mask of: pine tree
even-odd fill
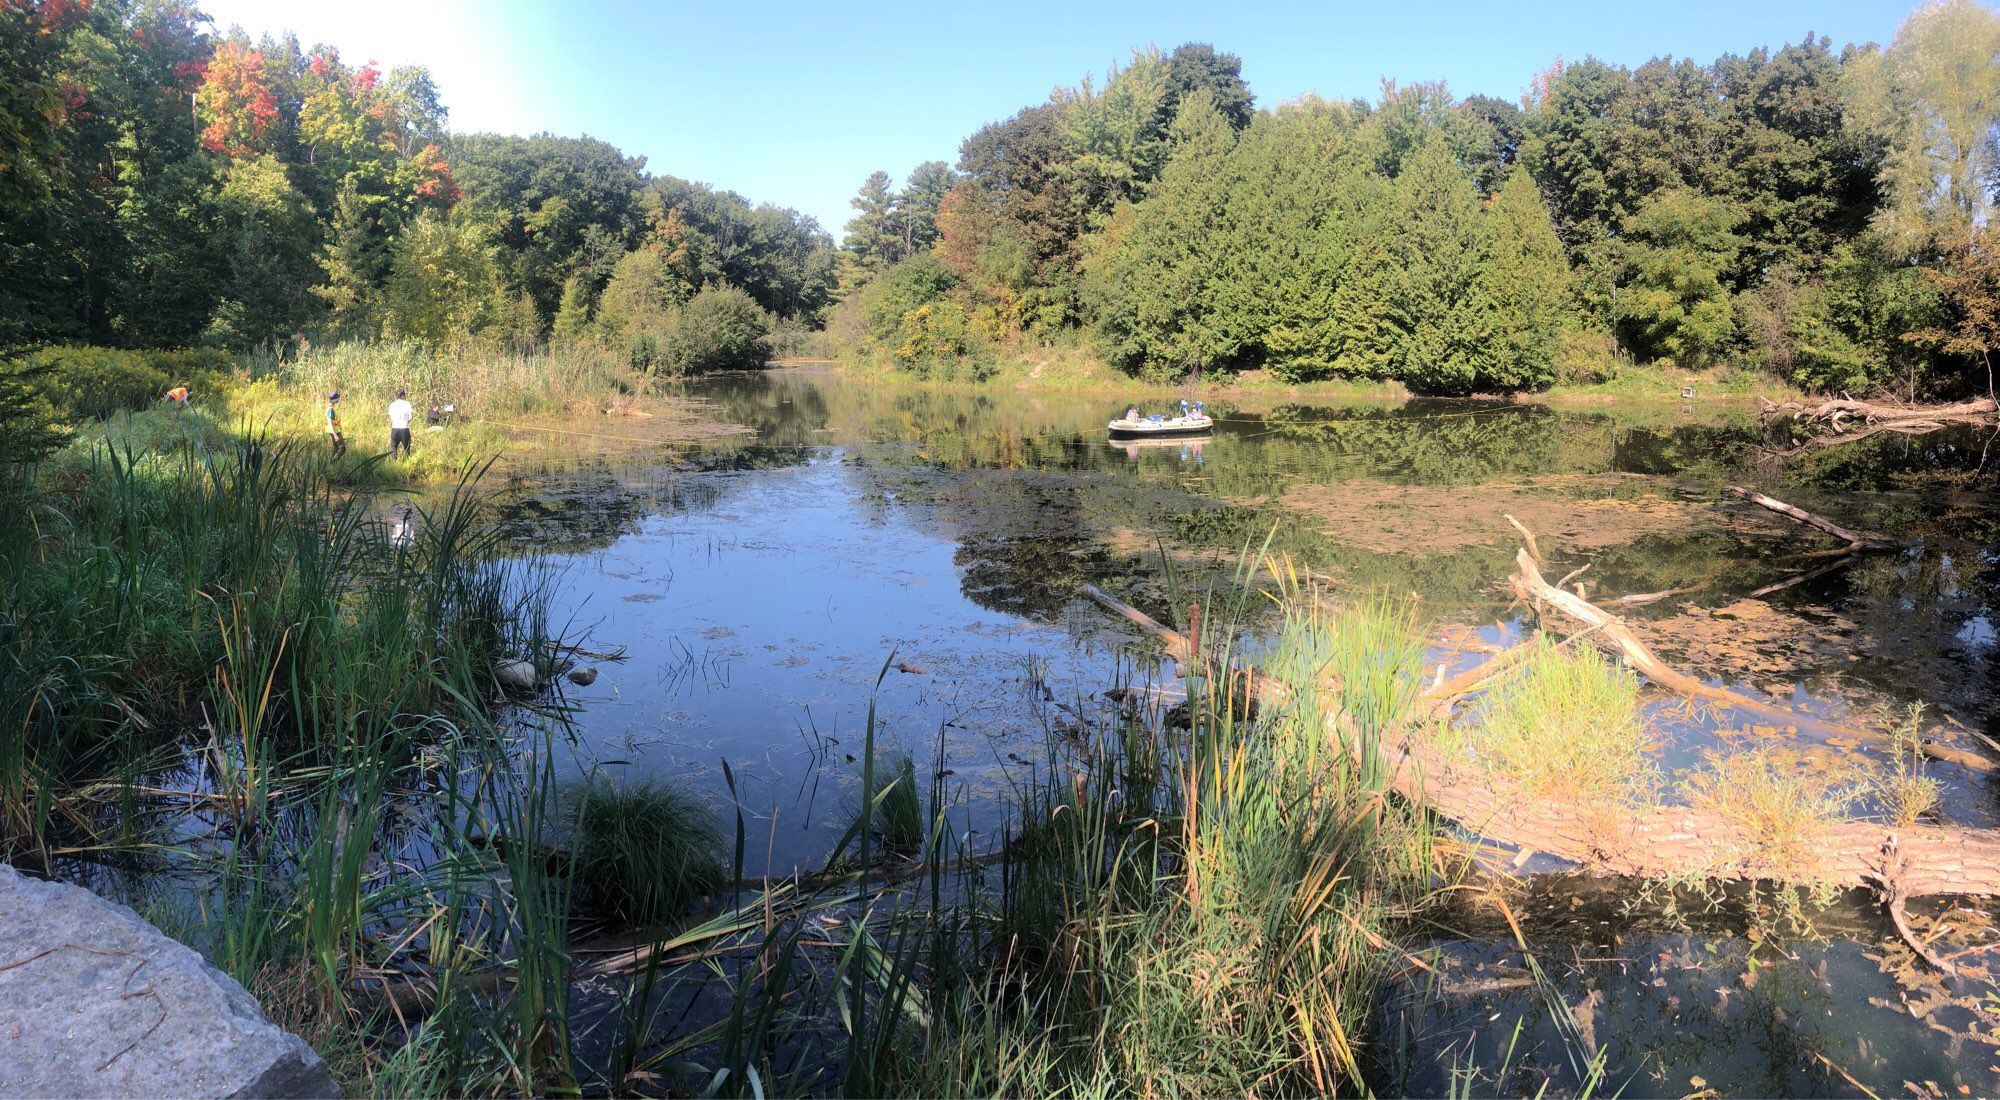
[[[329,328],[348,335],[370,335],[376,324],[375,309],[377,294],[387,275],[391,260],[389,244],[379,224],[380,198],[363,194],[351,176],[338,191],[328,242],[319,259],[327,280],[313,290],[327,305]]]
[[[1484,277],[1492,299],[1495,352],[1491,381],[1501,387],[1528,388],[1544,386],[1553,380],[1560,333],[1569,308],[1569,268],[1536,184],[1524,168],[1516,166],[1496,193],[1485,216],[1488,251]]]
[[[1213,296],[1216,264],[1229,243],[1219,230],[1228,188],[1226,171],[1235,134],[1206,91],[1198,89],[1182,106],[1171,131],[1174,150],[1151,196],[1133,210],[1132,223],[1118,246],[1095,259],[1086,290],[1095,305],[1107,352],[1125,367],[1162,380],[1214,367],[1238,355],[1243,346],[1216,323]]]
[[[1416,391],[1438,393],[1468,393],[1494,372],[1494,308],[1485,282],[1486,245],[1475,188],[1467,173],[1454,161],[1441,137],[1427,132],[1395,181],[1392,213],[1386,226],[1390,261],[1391,315],[1402,337],[1391,362],[1393,373]]]
[[[1395,265],[1380,233],[1368,233],[1360,240],[1346,273],[1332,299],[1335,338],[1327,345],[1333,354],[1333,367],[1339,374],[1361,378],[1386,378],[1394,376],[1405,335],[1395,319]]]
[[[588,279],[581,275],[574,275],[564,283],[559,306],[553,321],[551,339],[558,341],[566,341],[580,338],[591,325],[593,304]]]
[[[896,261],[902,255],[900,235],[893,224],[895,197],[892,191],[890,178],[885,171],[872,172],[850,204],[859,213],[847,223],[843,245],[865,269],[876,270]]]

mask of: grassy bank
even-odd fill
[[[54,348],[28,357],[52,369],[44,388],[67,444],[54,460],[58,467],[79,467],[102,445],[142,453],[214,451],[231,439],[258,437],[325,449],[324,397],[337,389],[348,454],[332,464],[331,477],[346,484],[417,485],[450,483],[468,463],[498,458],[507,465],[556,465],[574,456],[652,451],[728,431],[693,403],[662,396],[660,379],[632,369],[623,357],[587,343],[527,355],[495,349],[433,350],[418,344],[386,342],[308,347],[286,358],[234,358],[218,353],[124,352],[98,348]],[[387,405],[403,389],[417,410],[411,458],[378,462],[388,449]],[[456,406],[444,431],[426,431],[425,414],[432,404]],[[190,384],[195,392],[189,408],[173,407],[164,397],[169,387]]]
[[[779,360],[778,365],[822,365],[874,383],[980,390],[999,389],[1159,402],[1186,397],[1229,401],[1251,408],[1288,402],[1365,403],[1401,403],[1416,395],[1400,382],[1389,380],[1334,378],[1290,384],[1263,370],[1197,377],[1178,384],[1162,384],[1124,375],[1083,346],[1019,349],[984,366],[975,377],[921,378],[864,355],[839,359]],[[1620,361],[1554,384],[1545,390],[1481,396],[1488,399],[1540,402],[1562,405],[1670,403],[1683,401],[1683,391],[1691,387],[1700,401],[1748,402],[1761,395],[1781,402],[1801,396],[1795,387],[1763,371],[1735,366],[1686,369],[1663,363],[1642,364]]]

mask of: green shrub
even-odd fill
[[[897,365],[921,377],[932,378],[967,376],[977,379],[989,372],[985,343],[962,306],[954,301],[946,300],[921,306],[905,314],[902,323],[902,342],[892,353]]]
[[[770,330],[771,318],[747,293],[735,287],[723,286],[705,288],[673,313],[667,327],[661,363],[675,375],[760,367],[767,359],[765,339]]]
[[[61,413],[75,420],[107,418],[120,411],[144,409],[160,399],[176,382],[140,352],[117,349],[79,346],[50,348],[33,354],[32,360],[49,371],[43,381],[52,404]]]
[[[21,360],[0,360],[0,468],[12,463],[33,461],[61,442],[61,435],[56,426],[57,414],[48,399],[44,385],[45,369]]]
[[[933,254],[926,252],[911,257],[888,268],[860,294],[860,312],[869,337],[881,347],[894,348],[903,342],[905,317],[923,306],[944,301],[948,292],[957,285],[957,277]]]
[[[105,419],[124,411],[139,411],[158,403],[173,386],[191,383],[198,393],[232,370],[236,359],[226,350],[211,348],[143,351],[89,346],[60,346],[37,351],[27,358],[42,372],[40,384],[56,412],[72,420]]]

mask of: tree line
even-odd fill
[[[833,241],[811,217],[647,169],[644,161],[590,137],[452,135],[437,89],[424,68],[354,65],[326,46],[303,48],[297,38],[219,34],[187,0],[12,0],[0,5],[0,350],[69,342],[133,348],[296,346],[298,341],[391,338],[438,345],[473,340],[533,348],[553,339],[600,339],[630,350],[641,366],[718,366],[758,360],[756,343],[774,322],[812,323],[832,298],[837,263]]]
[[[1598,375],[1620,360],[1757,364],[1814,389],[1987,390],[2000,329],[2000,279],[1989,222],[2000,184],[2000,16],[1972,0],[1948,0],[1914,10],[1890,44],[1834,47],[1824,36],[1699,62],[1660,57],[1632,69],[1589,58],[1536,73],[1518,100],[1453,96],[1443,83],[1385,84],[1373,101],[1303,98],[1259,111],[1235,57],[1203,44],[1138,52],[1096,84],[1088,79],[965,139],[955,168],[929,161],[899,190],[879,171],[861,189],[844,243],[833,329],[848,342],[920,374],[979,369],[1016,342],[1088,341],[1130,373],[1160,379],[1261,368],[1289,382],[1332,377],[1391,378],[1426,392],[1521,389]]]

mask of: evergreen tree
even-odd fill
[[[1397,314],[1395,263],[1381,233],[1368,233],[1360,239],[1346,273],[1331,301],[1338,336],[1329,346],[1334,349],[1334,367],[1339,374],[1360,378],[1389,378],[1397,375],[1404,337]]]
[[[1135,209],[1132,223],[1120,247],[1096,261],[1086,291],[1095,306],[1105,347],[1115,361],[1148,377],[1167,379],[1222,365],[1244,349],[1216,323],[1212,291],[1216,261],[1228,244],[1218,233],[1226,197],[1225,174],[1235,135],[1206,92],[1198,91],[1183,104],[1172,128],[1174,152],[1152,195]]]
[[[1490,378],[1494,385],[1511,388],[1541,387],[1553,380],[1560,333],[1570,305],[1570,272],[1538,189],[1528,172],[1517,165],[1494,196],[1485,216],[1488,244],[1484,277],[1493,305],[1493,331],[1496,344]]]
[[[1226,225],[1234,246],[1222,251],[1215,295],[1216,310],[1242,331],[1241,342],[1262,347],[1268,368],[1285,381],[1297,383],[1334,372],[1344,338],[1344,319],[1334,300],[1353,274],[1350,262],[1361,220],[1380,198],[1380,184],[1353,155],[1351,137],[1357,121],[1345,106],[1320,103],[1294,107],[1256,119],[1235,148]]]
[[[875,171],[865,180],[858,194],[849,203],[858,213],[847,224],[843,246],[865,270],[873,271],[895,262],[902,255],[901,238],[894,225],[893,215],[895,199],[887,172]]]
[[[907,256],[930,248],[938,238],[936,219],[944,198],[957,182],[957,174],[943,161],[927,161],[917,166],[908,177],[905,187],[894,199],[893,220],[900,237],[901,255]]]
[[[551,326],[551,338],[559,342],[568,342],[582,338],[588,331],[593,319],[592,313],[594,304],[587,277],[575,274],[564,283],[561,298]]]
[[[337,196],[326,245],[319,260],[326,280],[312,290],[324,301],[328,325],[337,333],[359,336],[372,334],[377,324],[374,310],[378,289],[385,280],[392,262],[388,241],[376,217],[381,199],[364,194],[352,176],[342,186]]]
[[[1488,241],[1480,221],[1479,202],[1471,180],[1453,158],[1441,135],[1432,134],[1421,140],[1394,184],[1392,212],[1385,226],[1389,258],[1390,314],[1400,337],[1391,362],[1392,373],[1418,392],[1465,393],[1492,377],[1496,366],[1493,306],[1485,280]]]
[[[321,273],[312,247],[319,228],[309,201],[292,183],[276,157],[266,156],[229,162],[218,198],[223,271],[218,287],[220,299],[209,325],[208,339],[226,346],[247,347],[269,339],[287,339],[306,331],[314,319],[316,300],[311,290]]]

